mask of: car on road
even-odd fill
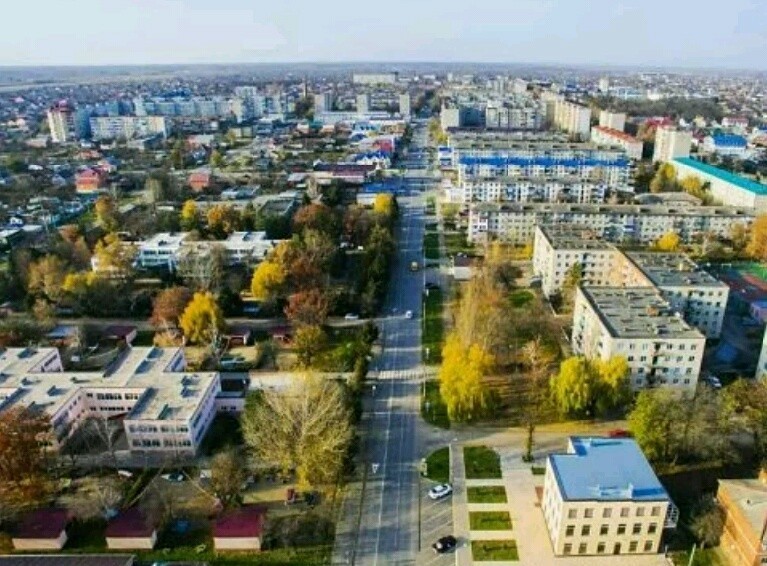
[[[360,318],[358,314],[350,313],[349,313],[345,315],[344,319],[348,321],[355,321],[360,319],[358,318]]]
[[[457,540],[453,535],[448,535],[437,540],[432,546],[435,553],[440,554],[446,553],[452,551],[457,545]]]
[[[702,378],[702,382],[706,384],[712,388],[716,390],[722,389],[722,384],[719,378],[713,375],[707,375]]]
[[[180,483],[185,481],[185,475],[179,472],[172,472],[174,473],[161,474],[161,478],[172,483]]]
[[[452,486],[446,483],[437,485],[431,488],[428,493],[428,497],[433,500],[437,500],[446,497],[452,493]]]
[[[413,317],[413,313],[411,310],[407,310],[405,313],[405,317],[408,319],[412,319]]]

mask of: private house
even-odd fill
[[[111,550],[131,550],[135,549],[150,550],[154,548],[157,540],[157,532],[155,527],[149,522],[147,517],[136,506],[124,511],[109,522],[105,532],[107,547]]]
[[[13,549],[28,551],[40,551],[61,550],[66,543],[68,538],[66,530],[71,518],[67,510],[55,508],[42,508],[29,513],[21,520],[12,539]]]
[[[76,191],[80,194],[89,194],[102,191],[106,188],[107,175],[102,170],[94,168],[88,168],[76,173],[75,178]]]
[[[215,520],[213,527],[214,546],[216,551],[247,551],[260,550],[265,521],[266,511],[262,506],[247,505],[224,513]]]
[[[211,172],[203,169],[192,172],[188,179],[188,183],[192,190],[196,192],[200,192],[209,188],[211,184]]]

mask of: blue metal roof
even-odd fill
[[[601,166],[608,167],[612,166],[623,167],[628,167],[630,163],[628,159],[619,158],[617,159],[602,159],[582,157],[578,158],[538,157],[503,157],[499,156],[487,157],[464,156],[459,159],[459,164],[468,166],[487,165],[498,167],[515,166],[541,166],[545,167],[556,166],[574,167],[587,166]]]
[[[621,501],[670,501],[669,496],[634,440],[625,438],[570,437],[576,453],[552,455],[548,458],[564,500]]]
[[[686,165],[699,171],[702,173],[710,175],[722,181],[729,183],[758,195],[767,195],[767,185],[762,184],[746,178],[691,158],[676,158],[674,162]]]
[[[713,141],[716,146],[731,147],[746,147],[747,143],[746,139],[742,136],[733,134],[720,134],[712,136]]]

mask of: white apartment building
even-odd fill
[[[625,113],[612,112],[605,110],[601,110],[599,117],[599,126],[605,128],[616,130],[622,132],[624,131],[627,117]]]
[[[318,93],[314,95],[314,112],[317,113],[329,112],[333,110],[333,96],[331,92],[324,92],[322,93]]]
[[[387,72],[385,73],[353,73],[352,80],[353,84],[360,85],[383,85],[385,84],[392,85],[397,83],[399,78],[398,72]]]
[[[574,352],[585,357],[606,360],[619,355],[627,360],[630,370],[629,378],[632,389],[636,390],[648,387],[664,387],[680,393],[693,393],[699,376],[706,340],[705,336],[681,317],[654,287],[581,287],[577,288],[573,318],[572,347]]]
[[[716,201],[732,206],[753,207],[759,213],[767,211],[767,186],[756,181],[738,175],[691,158],[678,158],[671,161],[680,179],[690,176],[699,178],[702,182],[708,182],[711,195]]]
[[[64,100],[50,107],[47,112],[47,120],[51,137],[52,143],[65,143],[74,139],[74,109],[69,106]]]
[[[555,556],[588,555],[625,555],[658,553],[664,528],[676,526],[678,511],[634,440],[587,437],[570,437],[566,454],[551,454],[547,459],[541,508],[554,551]]]
[[[168,125],[164,116],[111,116],[109,117],[94,117],[90,118],[90,125],[93,139],[97,140],[106,139],[116,139],[120,138],[131,139],[137,137],[143,137],[158,134],[167,137],[169,130]]]
[[[607,146],[616,146],[620,147],[625,151],[629,158],[636,160],[642,160],[643,146],[643,142],[633,136],[625,133],[621,130],[600,126],[595,126],[591,128],[591,141],[596,144]]]
[[[194,454],[216,413],[216,397],[221,390],[219,374],[211,372],[186,372],[183,348],[127,348],[105,371],[83,372],[65,372],[57,348],[8,348],[0,354],[0,412],[11,407],[22,406],[42,411],[50,417],[55,444],[59,446],[88,418],[112,419],[121,418],[130,451],[167,452],[177,454]]]
[[[591,109],[561,98],[555,101],[554,112],[554,125],[570,134],[580,136],[586,140],[589,136],[591,124]]]
[[[729,236],[732,225],[739,224],[749,227],[755,216],[754,210],[750,208],[697,206],[580,204],[543,203],[476,203],[469,206],[468,239],[474,243],[498,239],[517,245],[524,245],[533,241],[536,225],[571,224],[586,227],[608,241],[633,241],[645,244],[651,244],[669,231],[675,231],[684,242],[689,242],[695,236],[705,232],[711,232],[722,237]]]
[[[584,181],[532,178],[479,178],[464,180],[451,194],[450,199],[456,198],[452,202],[467,204],[475,202],[564,202],[587,203],[604,203],[610,187],[605,183],[596,183]]]
[[[678,130],[674,127],[666,126],[659,126],[656,131],[653,159],[654,162],[668,162],[680,158],[689,157],[692,143],[692,136],[691,132]]]
[[[405,120],[409,120],[412,112],[411,103],[411,97],[409,93],[403,93],[405,94],[400,94],[398,98],[399,102],[399,113]]]
[[[655,289],[686,322],[699,330],[708,338],[717,338],[721,333],[729,292],[728,286],[700,268],[682,253],[623,252],[598,237],[596,233],[583,227],[568,225],[537,226],[535,230],[533,262],[534,274],[541,278],[542,290],[547,297],[560,292],[568,273],[576,263],[582,270],[582,285],[589,288],[594,286]]]
[[[370,111],[371,103],[371,97],[369,93],[361,93],[356,96],[356,110],[361,113],[366,113]]]

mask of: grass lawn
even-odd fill
[[[533,301],[535,297],[533,293],[527,290],[521,289],[519,290],[513,291],[509,297],[509,301],[512,307],[519,308],[524,306]]]
[[[472,541],[472,556],[475,561],[515,561],[519,560],[516,542],[512,540],[508,541],[500,540],[498,541]]]
[[[464,450],[465,470],[467,479],[496,479],[502,477],[499,456],[495,451],[485,446],[466,446]]]
[[[442,399],[440,394],[438,381],[434,380],[430,380],[425,383],[424,388],[424,393],[421,405],[421,414],[424,421],[441,428],[445,429],[449,429],[451,425],[447,412],[447,408]]]
[[[425,258],[428,260],[440,260],[439,239],[437,232],[427,232],[424,236],[424,248]]]
[[[423,359],[426,364],[432,365],[440,363],[443,338],[444,331],[443,326],[443,297],[441,289],[431,289],[425,298],[424,303],[424,318],[422,338],[423,355]],[[427,347],[429,351],[427,356],[426,352]]]
[[[509,513],[505,511],[482,511],[478,512],[470,512],[470,530],[512,530],[512,522]]]
[[[725,566],[729,563],[721,556],[717,548],[708,548],[703,550],[696,550],[692,566]],[[686,566],[690,565],[690,552],[688,551],[670,553],[674,565],[679,566]]]
[[[446,483],[449,481],[450,461],[450,454],[448,446],[432,452],[426,459],[427,465],[427,472],[426,477],[440,483]]]
[[[467,488],[468,503],[507,503],[507,496],[505,488],[502,486],[475,486]]]

